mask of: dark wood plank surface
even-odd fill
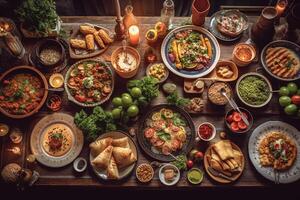
[[[87,187],[91,186],[102,187],[113,187],[136,188],[134,187],[143,188],[161,187],[162,185],[158,179],[157,170],[154,179],[150,184],[144,185],[140,184],[136,179],[134,174],[119,182],[105,182],[100,180],[94,175],[90,166],[83,174],[79,174],[75,173],[70,164],[62,168],[54,169],[38,164],[33,168],[38,171],[41,176],[35,186],[82,186]],[[297,120],[288,118],[282,114],[277,103],[277,97],[275,94],[270,103],[264,108],[251,110],[254,116],[255,121],[251,131],[247,135],[241,136],[229,136],[229,138],[239,146],[242,150],[246,159],[244,172],[238,180],[229,185],[233,187],[268,187],[274,184],[268,181],[256,172],[249,159],[248,154],[248,139],[253,129],[265,121],[274,120],[279,120],[288,122],[295,126],[299,129],[300,127]],[[28,119],[18,120],[13,120],[5,118],[1,116],[0,121],[6,122],[12,127],[20,127],[25,134],[24,139],[20,145],[22,152],[22,156],[18,157],[13,157],[6,149],[12,146],[7,137],[0,139],[1,154],[0,165],[2,168],[6,163],[15,162],[25,167],[28,167],[25,161],[25,157],[30,153],[30,144],[29,144],[31,132],[35,124],[44,116],[52,112],[47,109],[45,105],[39,112]],[[202,96],[205,102],[205,108],[202,114],[192,115],[193,120],[196,128],[201,123],[205,121],[212,122],[217,128],[218,132],[225,130],[224,121],[224,116],[226,112],[231,107],[216,107],[207,101],[206,91]],[[112,17],[75,17],[62,17],[64,28],[69,34],[73,27],[85,22],[92,23],[103,26],[113,31],[116,20]],[[139,17],[140,26],[140,43],[137,48],[143,58],[144,53],[147,46],[144,36],[147,29],[153,26],[160,19],[157,17]],[[245,41],[250,37],[247,31],[240,40],[232,43],[224,43],[220,42],[221,52],[221,59],[227,60],[231,59],[232,51],[236,43]],[[195,186],[191,186],[187,181],[185,172],[181,177],[180,182],[176,185],[183,188],[190,187],[206,187],[225,186],[215,182],[205,174],[202,184]],[[63,96],[64,99],[62,112],[73,114],[81,109],[81,108],[68,101],[65,92]],[[170,72],[168,82],[172,82],[178,85],[178,91],[183,95],[187,97],[192,97],[196,95],[185,95],[182,90],[183,79],[174,75]],[[112,96],[116,96],[126,91],[125,86],[126,80],[116,76],[116,83],[115,90]],[[259,61],[243,68],[239,68],[241,74],[251,71],[256,71],[260,66]],[[107,59],[116,48],[120,46],[120,42],[114,42],[101,57]],[[138,163],[149,162],[154,161],[147,157],[138,147],[139,155]],[[24,40],[27,51],[32,50],[33,46],[38,40],[33,39]],[[142,60],[138,74],[135,78],[144,77],[146,66],[143,59]],[[152,103],[154,105],[166,102],[165,96],[161,93]],[[89,153],[88,144],[86,143],[80,155],[81,156],[87,158]],[[188,20],[188,18],[175,18],[175,24],[179,25]],[[202,142],[197,145],[204,151],[208,144]],[[277,89],[280,84],[276,81],[272,81],[273,85],[273,89]],[[258,18],[256,17],[249,17],[250,25]],[[103,107],[111,108],[109,101]],[[69,66],[75,62],[74,60],[69,60]],[[291,185],[300,186],[299,181]],[[205,28],[209,24],[207,18]],[[235,82],[230,85],[235,88]],[[132,127],[138,127],[133,122]],[[157,52],[161,51],[158,45]],[[202,164],[198,166],[202,169]],[[67,69],[62,72],[65,73]]]

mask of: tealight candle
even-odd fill
[[[8,151],[15,155],[20,156],[21,154],[21,149],[18,147],[14,147],[6,150]]]
[[[4,136],[9,132],[9,128],[8,125],[1,123],[0,124],[0,136]]]
[[[63,83],[64,83],[64,79],[62,75],[63,74],[55,73],[51,75],[49,79],[49,84],[54,88],[58,88],[62,87]]]
[[[129,40],[131,45],[136,46],[139,42],[139,28],[135,25],[131,25],[133,26],[130,26],[128,31],[129,33]]]
[[[283,13],[284,12],[286,7],[287,7],[287,1],[285,0],[279,0],[276,5],[275,9],[277,10],[277,16],[280,17]]]
[[[15,128],[14,128],[9,136],[12,142],[16,144],[18,144],[22,142],[23,136],[21,135],[23,135],[21,131],[19,129]]]
[[[241,43],[237,45],[236,46],[233,51],[233,61],[239,66],[245,66],[251,63],[255,57],[255,52],[256,52],[252,45],[250,45],[245,43]]]

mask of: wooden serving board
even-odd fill
[[[243,160],[241,168],[242,168],[241,172],[237,173],[230,177],[233,180],[231,181],[230,181],[221,177],[212,175],[208,169],[209,165],[210,167],[207,156],[211,153],[212,145],[210,145],[207,149],[204,156],[204,167],[208,175],[214,180],[220,183],[230,183],[235,181],[240,177],[244,170],[245,164],[245,159],[243,155]],[[241,150],[237,145],[232,142],[231,141],[232,148],[238,151],[243,154]]]
[[[71,58],[74,59],[79,59],[90,58],[96,56],[105,52],[110,45],[111,44],[107,44],[106,43],[105,48],[100,48],[96,41],[94,41],[95,43],[95,49],[94,51],[90,51],[83,49],[76,49],[72,47],[71,46],[69,42],[69,53]],[[81,39],[85,40],[84,36],[80,31],[80,25],[74,28],[73,31],[72,36],[71,34],[70,39]],[[81,24],[84,25],[88,25],[94,27],[97,31],[101,29],[102,29],[107,32],[110,37],[112,37],[112,33],[107,29],[101,26],[90,24]]]

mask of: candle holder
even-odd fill
[[[123,24],[121,19],[116,19],[116,23],[117,23],[115,27],[116,39],[116,40],[120,40],[118,41],[125,39],[126,37],[125,28]]]

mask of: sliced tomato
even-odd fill
[[[231,130],[235,132],[239,131],[238,122],[235,122],[235,121],[231,123]]]
[[[181,143],[177,140],[173,140],[171,143],[171,147],[173,151],[175,151],[179,148],[180,144]]]
[[[245,121],[239,121],[238,124],[239,129],[242,129],[243,130],[247,128],[247,125],[243,122]]]
[[[235,112],[233,114],[233,121],[236,122],[242,121],[241,120],[241,115],[239,113]]]
[[[227,115],[226,121],[229,123],[233,122],[233,115],[232,114],[228,116]]]
[[[151,128],[147,128],[149,129],[146,129],[144,133],[145,137],[149,139],[150,138],[152,138],[155,132],[155,130]]]
[[[158,139],[154,144],[154,146],[159,147],[161,147],[165,142],[162,140]]]

